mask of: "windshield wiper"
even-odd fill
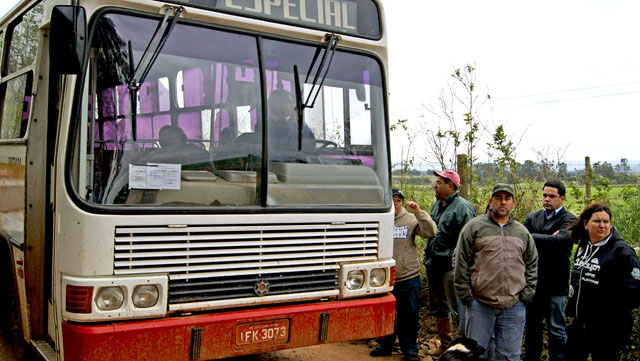
[[[137,129],[136,119],[137,113],[137,93],[141,84],[143,84],[148,74],[165,44],[184,8],[182,5],[175,12],[171,21],[169,18],[174,8],[169,7],[162,21],[159,23],[151,40],[147,45],[140,61],[134,71],[133,64],[134,64],[131,40],[129,40],[129,71],[130,79],[128,85],[130,95],[132,138],[136,141]]]
[[[301,151],[302,143],[302,136],[304,121],[304,108],[313,108],[316,100],[321,90],[330,69],[332,61],[336,51],[338,43],[341,38],[337,35],[333,33],[324,35],[327,41],[327,45],[313,80],[312,86],[306,99],[303,103],[302,100],[302,92],[297,65],[294,65],[294,74],[296,97],[296,109],[298,117],[298,151]],[[318,57],[320,48],[319,47],[314,56],[305,80],[305,84],[309,78],[312,69]],[[327,62],[327,56],[330,50],[331,54]],[[309,102],[314,92],[315,93],[310,105]],[[322,71],[326,64],[326,69],[322,75]]]
[[[325,39],[327,39],[327,45],[324,53],[313,80],[312,87],[307,98],[303,104],[305,108],[313,108],[316,100],[322,88],[322,86],[330,69],[331,64],[337,48],[338,43],[341,38],[333,33],[325,35]],[[318,80],[320,76],[326,64],[326,69],[320,80],[320,82],[318,85]],[[315,95],[312,100],[311,104],[308,103],[315,90]],[[331,55],[329,59],[327,65],[327,55],[331,50]],[[305,80],[305,84],[309,77],[309,73]]]

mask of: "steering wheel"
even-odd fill
[[[338,147],[337,143],[333,141],[320,139],[316,139],[315,142],[316,144],[320,144],[320,146],[315,149],[319,150],[323,150],[327,148],[329,146],[333,146],[331,147],[336,148]]]

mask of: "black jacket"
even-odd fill
[[[593,245],[587,240],[581,240],[575,255],[574,265],[571,272],[571,287],[570,296],[566,311],[568,316],[573,316],[581,322],[599,325],[614,325],[618,324],[622,327],[629,327],[632,321],[632,310],[640,305],[640,263],[634,250],[625,242],[614,228],[611,235],[604,245],[600,243]],[[601,332],[607,332],[606,328]]]
[[[568,229],[575,223],[576,217],[564,208],[563,208],[549,220],[546,219],[544,210],[533,212],[527,215],[526,219],[523,224],[531,234],[535,242],[538,253],[538,281],[535,294],[549,296],[568,296],[570,269],[570,260],[573,244],[569,234]],[[553,235],[556,231],[560,231],[557,235]]]

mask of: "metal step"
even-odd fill
[[[31,340],[31,343],[34,349],[34,350],[41,359],[47,361],[57,361],[57,356],[56,352],[53,348],[47,341],[41,340]]]

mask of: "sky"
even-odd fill
[[[19,1],[15,0],[4,0],[0,1],[0,16],[2,16],[4,15],[16,5]]]
[[[517,161],[538,160],[540,155],[570,163],[583,163],[586,155],[593,161],[616,161],[623,157],[640,164],[639,130],[640,78],[640,48],[637,43],[640,26],[637,16],[640,11],[640,0],[541,0],[537,1],[491,0],[383,0],[388,35],[390,120],[393,125],[398,119],[408,119],[412,129],[419,129],[419,121],[433,129],[437,129],[437,120],[428,109],[437,109],[439,93],[451,83],[453,70],[471,63],[476,69],[476,90],[480,98],[490,94],[491,99],[479,107],[479,119],[487,128],[486,135],[502,124],[508,136],[517,144],[516,157]],[[395,131],[392,135],[392,160],[397,162],[408,148],[406,137]],[[417,161],[434,163],[422,140],[418,139],[410,146]],[[476,154],[480,161],[488,161],[486,138],[480,141]],[[17,0],[1,0],[0,14],[4,14],[16,4]]]
[[[490,132],[502,123],[508,135],[517,143],[516,156],[517,161],[539,160],[539,153],[552,160],[560,158],[567,163],[584,164],[584,157],[589,156],[592,161],[640,160],[640,149],[638,142],[640,113],[636,109],[640,101],[640,49],[637,45],[640,24],[637,20],[640,4],[637,0],[565,0],[561,1],[465,0],[434,1],[430,0],[383,0],[389,39],[389,85],[391,122],[406,118],[413,125],[420,119],[433,129],[437,128],[437,120],[428,109],[438,109],[438,94],[451,83],[454,69],[470,64],[476,67],[476,91],[480,97],[488,95],[493,99],[483,103],[478,115]],[[406,137],[395,134],[392,138],[392,158],[399,159],[400,149],[407,151]],[[422,141],[416,140],[411,148],[418,159],[430,156]],[[487,161],[486,138],[478,147],[476,154],[480,161]]]

